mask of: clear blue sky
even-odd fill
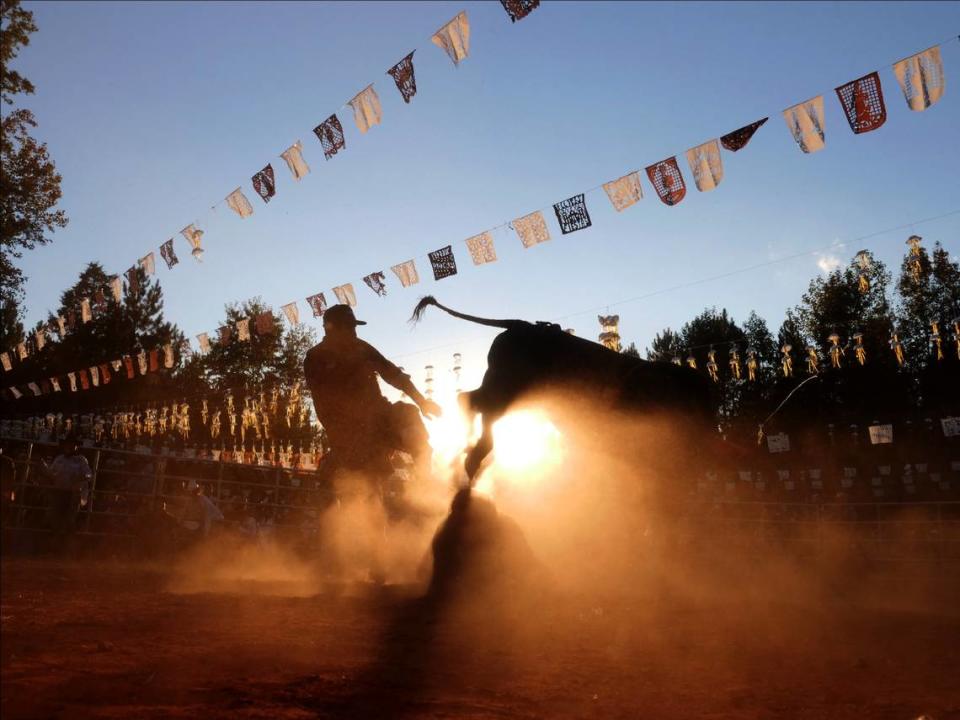
[[[117,273],[173,235],[182,263],[171,272],[156,258],[168,316],[190,336],[217,328],[227,302],[259,295],[276,309],[294,299],[307,318],[306,296],[348,281],[356,286],[365,336],[420,380],[427,362],[445,371],[455,350],[464,353],[466,384],[478,377],[492,332],[433,313],[413,332],[404,322],[420,295],[429,292],[453,307],[481,315],[561,320],[583,336],[596,337],[598,309],[620,313],[623,339],[647,346],[657,329],[680,325],[708,305],[724,306],[740,321],[754,308],[776,329],[818,269],[816,255],[618,306],[618,301],[960,208],[960,44],[954,39],[942,47],[948,87],[941,102],[923,113],[909,112],[889,67],[892,62],[960,32],[960,3],[582,3],[545,1],[533,14],[512,26],[498,2],[264,3],[26,3],[40,28],[16,65],[39,89],[23,103],[33,110],[63,178],[63,204],[72,222],[50,245],[26,255],[28,323],[41,318],[90,259]],[[495,234],[500,262],[474,268],[461,241],[469,236],[675,154],[689,186],[686,199],[673,209],[660,203],[645,178],[642,203],[618,215],[600,191],[587,197],[594,227],[565,237],[547,212],[553,242],[526,251],[507,229]],[[712,193],[698,193],[683,155],[686,149],[767,115],[772,117],[744,151],[724,154],[725,178]],[[848,128],[833,88],[879,69],[888,107],[888,123],[876,132],[856,137]],[[826,104],[826,149],[814,155],[801,154],[779,114],[784,108],[822,93]],[[428,38],[461,9],[467,9],[472,28],[470,56],[457,69]],[[383,123],[362,136],[342,104],[373,81],[383,103]],[[911,230],[900,230],[827,252],[846,262],[862,245],[896,267]],[[345,126],[347,149],[327,162],[311,129],[335,110]],[[406,106],[385,71],[414,47],[418,95]],[[930,243],[939,238],[953,253],[960,251],[960,215],[914,228]],[[461,275],[433,282],[425,253],[453,242]],[[277,172],[278,195],[266,206],[251,189],[249,177],[270,161]],[[296,184],[278,154],[299,138],[313,173]],[[254,205],[255,216],[242,221],[222,204],[213,216],[207,212],[239,184]],[[204,264],[195,263],[178,231],[195,220],[206,230]],[[402,290],[388,266],[416,256],[423,284]],[[381,300],[361,284],[362,275],[386,270],[390,294]]]

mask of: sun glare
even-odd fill
[[[494,441],[494,461],[499,468],[509,473],[525,473],[543,466],[552,464],[560,459],[561,436],[556,427],[541,413],[530,410],[524,410],[511,413],[499,420],[493,427]]]

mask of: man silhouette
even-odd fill
[[[318,417],[328,436],[332,450],[332,459],[337,468],[364,469],[375,467],[393,450],[401,450],[413,456],[417,470],[429,469],[430,447],[420,413],[428,417],[440,416],[441,412],[439,405],[421,394],[407,375],[368,343],[358,338],[356,328],[366,322],[357,320],[350,306],[338,303],[324,312],[324,340],[306,353],[304,371]],[[417,406],[403,402],[391,403],[382,395],[377,380],[377,376],[407,395]]]

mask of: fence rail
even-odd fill
[[[88,493],[78,515],[77,532],[83,535],[121,539],[137,537],[137,524],[146,514],[183,501],[186,488],[195,481],[230,519],[233,510],[273,529],[317,530],[321,511],[337,501],[339,495],[315,472],[165,455],[154,455],[102,448],[81,448],[93,472]],[[696,497],[684,503],[681,519],[670,541],[690,545],[721,540],[735,545],[778,544],[816,553],[837,542],[854,543],[888,556],[960,561],[960,500],[855,501],[753,500],[720,496],[713,498]],[[48,508],[43,460],[55,453],[55,445],[0,438],[0,475],[3,479],[3,531],[49,532],[44,522]]]

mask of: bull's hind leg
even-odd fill
[[[492,426],[496,418],[490,418],[488,413],[483,413],[483,424],[481,436],[473,447],[468,451],[465,463],[465,470],[470,482],[471,488],[474,483],[478,472],[484,460],[489,454],[493,448],[493,441]]]

